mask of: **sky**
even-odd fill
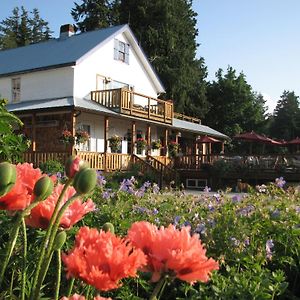
[[[198,36],[197,40],[198,46],[197,57],[204,57],[208,72],[208,80],[214,80],[216,71],[221,68],[225,71],[231,65],[238,73],[243,72],[247,81],[255,91],[262,94],[267,101],[269,112],[273,111],[284,90],[294,91],[300,97],[300,19],[299,15],[300,9],[300,0],[194,0],[193,9],[198,14],[197,19]],[[79,0],[0,0],[0,21],[12,15],[12,8],[23,5],[29,11],[34,8],[38,8],[43,19],[49,22],[49,27],[54,33],[54,37],[58,37],[60,24],[75,23],[70,14],[71,10],[74,6],[74,2],[81,3]]]

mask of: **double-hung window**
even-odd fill
[[[12,101],[13,103],[18,102],[20,101],[21,91],[21,79],[19,78],[12,78],[11,82],[12,86]]]
[[[128,64],[129,64],[129,44],[127,44],[117,39],[115,39],[114,42],[114,59],[117,60],[124,62]]]

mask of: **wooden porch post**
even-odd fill
[[[165,136],[164,140],[165,144],[164,143],[165,151],[165,156],[169,155],[168,154],[168,128],[165,128]]]
[[[32,115],[32,151],[35,152],[36,150],[36,115],[34,112]]]
[[[108,140],[109,123],[109,118],[110,117],[106,116],[104,118],[104,151],[103,164],[103,168],[106,172],[107,170],[107,156]]]
[[[225,147],[225,143],[223,142],[222,141],[221,148],[221,153],[224,154]]]
[[[150,155],[151,153],[151,126],[149,123],[147,126],[147,155]]]
[[[75,131],[76,125],[76,118],[74,110],[73,112],[72,110],[70,116],[71,132],[73,137],[75,137],[76,129]],[[71,147],[71,148],[70,152],[71,151],[70,155],[74,155],[73,154],[75,151],[74,142]]]
[[[134,153],[136,138],[136,124],[134,120],[132,123],[132,133],[131,131],[132,135],[131,142],[132,143],[131,148],[131,154],[135,154]]]

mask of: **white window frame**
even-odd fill
[[[129,64],[129,44],[128,44],[117,39],[115,39],[114,42],[114,59],[125,63],[128,64]]]
[[[20,77],[16,77],[11,79],[12,101],[14,103],[20,102],[21,96],[21,79]]]

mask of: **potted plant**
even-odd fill
[[[161,149],[162,145],[160,140],[159,139],[157,140],[152,141],[151,145],[151,149],[154,150],[156,150]]]
[[[70,131],[66,129],[65,128],[62,132],[60,139],[61,142],[65,144],[72,144],[74,142],[74,138],[71,131]]]
[[[122,138],[120,136],[116,135],[113,136],[108,139],[109,141],[109,145],[111,149],[111,152],[115,153],[119,151],[121,146]]]
[[[76,139],[76,143],[78,144],[82,144],[86,143],[89,139],[90,137],[87,131],[83,130],[77,130],[75,134]]]
[[[147,144],[147,143],[145,139],[141,137],[142,138],[137,138],[136,143],[137,149],[137,153],[141,154],[142,152],[145,148]]]
[[[179,145],[178,143],[174,141],[170,141],[168,144],[168,146],[169,156],[174,157],[178,154],[179,150]]]

